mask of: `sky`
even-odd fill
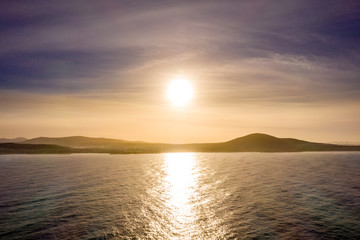
[[[155,142],[187,143],[194,142],[220,142],[257,132],[270,134],[279,137],[290,137],[319,142],[360,142],[360,0],[308,0],[170,1],[88,1],[45,1],[0,1],[0,137],[23,137],[30,138],[42,136],[57,137],[80,135],[94,137],[104,137]],[[194,88],[194,99],[185,107],[174,107],[166,97],[167,85],[178,76],[182,76],[190,81]]]

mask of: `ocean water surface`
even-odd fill
[[[360,153],[328,153],[183,153],[120,155],[82,154],[64,155],[0,155],[0,239],[177,239],[360,239]]]

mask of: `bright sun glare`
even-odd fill
[[[184,106],[188,104],[190,102],[194,95],[194,91],[190,81],[182,77],[178,77],[174,79],[173,79],[170,83],[167,90],[167,96],[171,103],[176,106]]]

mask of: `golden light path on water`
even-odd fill
[[[195,211],[192,207],[191,201],[196,198],[196,192],[198,176],[199,174],[196,167],[196,163],[195,154],[191,153],[167,153],[165,156],[165,167],[167,174],[165,178],[166,189],[168,189],[168,195],[167,204],[172,213],[173,219],[177,224],[177,229],[173,229],[180,234],[183,233],[184,229],[188,229],[195,220],[196,218]]]
[[[147,198],[143,199],[145,207],[143,210],[143,216],[147,219],[148,225],[147,238],[152,239],[219,239],[230,236],[229,231],[226,224],[224,224],[226,210],[222,206],[223,201],[228,195],[219,185],[222,181],[214,181],[214,171],[210,170],[204,163],[206,159],[195,153],[167,153],[162,155],[162,159],[154,165],[154,168],[148,169],[148,174],[153,180],[154,184],[152,188],[147,191]]]

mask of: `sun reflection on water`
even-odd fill
[[[225,224],[223,224],[224,211],[221,203],[227,195],[217,187],[221,182],[212,180],[213,173],[206,168],[203,163],[204,159],[198,154],[194,153],[167,153],[162,155],[161,163],[155,172],[156,167],[149,169],[150,175],[156,179],[153,187],[147,190],[147,197],[143,199],[144,203],[144,207],[142,210],[143,216],[148,219],[147,234],[147,239],[225,239],[231,236]]]
[[[164,155],[164,169],[166,173],[165,183],[168,194],[167,201],[167,206],[171,211],[172,218],[174,225],[174,232],[176,232],[180,235],[186,235],[197,230],[191,229],[191,225],[196,219],[196,214],[191,203],[196,197],[196,193],[198,177],[199,174],[196,165],[196,155],[193,153],[168,153]]]

